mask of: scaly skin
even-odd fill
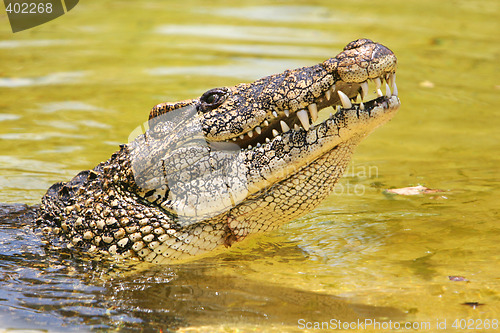
[[[251,83],[209,90],[198,99],[156,105],[150,113],[148,130],[92,170],[82,172],[70,181],[53,185],[43,198],[37,225],[48,242],[55,246],[72,247],[91,253],[102,253],[122,257],[136,257],[152,263],[164,263],[193,258],[218,248],[226,247],[252,234],[272,230],[286,222],[305,214],[318,205],[331,191],[343,172],[355,147],[371,131],[391,118],[400,106],[395,83],[396,58],[390,50],[369,40],[362,39],[349,43],[341,54],[320,64],[266,77]],[[378,89],[379,98],[359,104],[350,103],[359,93],[364,98],[369,78],[378,86],[386,80],[390,87],[385,97]],[[341,104],[336,113],[320,123],[312,125],[320,109]]]

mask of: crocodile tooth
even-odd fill
[[[284,112],[285,116],[288,117],[289,117],[290,113],[289,110],[285,109]]]
[[[247,148],[248,149],[252,149],[252,145],[248,145]]]
[[[294,129],[295,131],[299,131],[300,130],[300,126],[298,124],[294,124]]]
[[[359,107],[360,110],[365,110],[365,107],[363,102],[360,102]]]
[[[344,109],[350,109],[352,106],[352,104],[349,99],[347,95],[341,91],[337,91],[337,92],[340,98],[342,105]]]
[[[265,143],[269,143],[270,141],[270,139],[266,137],[265,141],[267,142]]]
[[[385,87],[386,85],[386,92],[385,96],[388,97],[392,96],[391,95],[391,91],[389,86],[386,82]]]
[[[261,146],[261,143],[257,143],[256,146],[258,148],[262,147]]]
[[[362,83],[361,82],[361,87],[362,91],[361,100],[363,101],[366,97],[368,93],[369,89],[369,86],[367,81],[366,81]]]
[[[326,91],[325,94],[326,99],[329,100],[331,99],[331,91],[330,89]]]
[[[235,141],[238,139],[235,137],[233,137],[232,140]]]
[[[262,130],[261,128],[257,126],[256,128],[255,126],[255,131],[258,132],[256,133],[260,135]]]
[[[282,120],[280,122],[281,127],[283,132],[288,132],[290,129],[288,125]]]
[[[331,112],[329,115],[330,120],[331,119],[333,118],[333,114]]]
[[[275,129],[273,129],[272,132],[273,136],[275,137],[279,135],[279,132]]]
[[[250,138],[253,137],[253,130],[251,130],[247,132],[247,134]]]
[[[244,135],[240,135],[239,137],[240,139],[244,139]]]
[[[392,87],[392,91],[393,91],[392,95],[397,96],[398,96],[398,92],[396,84],[396,74],[394,73],[390,75],[390,86]]]
[[[269,122],[266,120],[265,119],[264,124],[265,126],[269,126]]]
[[[297,111],[297,116],[305,130],[307,131],[309,128],[310,127],[308,114],[306,110],[299,110],[301,111]]]
[[[376,88],[377,94],[379,97],[383,96],[383,94],[381,90],[381,79],[378,77],[374,79],[375,85],[376,83]]]
[[[396,74],[394,73],[390,74],[389,73],[389,78],[388,82],[391,87],[395,84],[395,82]]]
[[[318,113],[317,106],[315,103],[311,103],[313,104],[308,105],[308,109],[311,116],[312,122],[316,121],[318,117]]]
[[[278,117],[278,115],[276,111],[272,111],[272,113],[274,117]]]

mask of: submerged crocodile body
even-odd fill
[[[36,224],[46,241],[55,246],[75,248],[91,253],[102,253],[122,257],[134,257],[155,263],[166,263],[189,258],[232,244],[252,234],[271,230],[310,211],[330,193],[343,172],[355,147],[371,131],[391,118],[400,106],[395,82],[396,58],[388,48],[366,39],[361,39],[348,44],[340,54],[319,64],[269,76],[251,83],[209,90],[198,99],[159,104],[152,109],[146,131],[93,169],[81,172],[70,181],[54,184],[43,197]],[[363,101],[368,93],[368,81],[373,82],[378,96],[368,101],[353,103],[360,94]],[[317,120],[319,111],[333,105],[335,113],[321,122]],[[382,92],[381,86],[386,81],[386,93]]]

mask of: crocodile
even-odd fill
[[[255,234],[272,230],[312,210],[330,193],[346,168],[354,149],[365,136],[392,118],[400,106],[396,83],[397,60],[391,49],[367,39],[359,39],[350,43],[336,56],[314,66],[300,68],[265,77],[254,82],[208,90],[198,98],[172,103],[161,103],[151,109],[145,130],[93,169],[80,172],[71,181],[53,184],[43,197],[35,219],[35,228],[47,246],[67,248],[86,253],[121,258],[133,258],[157,264],[166,264],[189,260],[226,248]],[[322,110],[332,107],[333,112],[325,116]]]

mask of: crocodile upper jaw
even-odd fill
[[[294,112],[286,112],[280,113],[274,112],[272,119],[264,121],[263,124],[238,136],[226,141],[235,143],[242,149],[251,149],[271,142],[276,136],[284,134],[290,131],[307,131],[320,123],[318,119],[321,112],[326,112],[328,107],[333,107],[330,110],[330,119],[340,116],[343,111],[350,109],[354,109],[367,112],[394,96],[398,97],[398,92],[396,84],[396,73],[390,73],[381,78],[370,79],[374,86],[373,91],[377,92],[378,97],[370,100],[365,100],[370,90],[368,80],[361,83],[347,83],[340,81],[335,84],[328,90],[305,108]],[[381,86],[385,79],[385,93],[382,91]],[[354,102],[359,100],[359,104]]]

